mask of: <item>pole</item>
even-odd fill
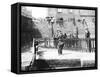
[[[52,28],[51,26],[52,36],[52,38],[54,33],[53,30],[53,24],[51,24]]]

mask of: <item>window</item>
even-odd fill
[[[57,12],[61,13],[62,11],[62,9],[57,9]]]

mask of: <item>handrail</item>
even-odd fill
[[[63,40],[64,44],[64,49],[69,49],[78,50],[85,51],[89,51],[92,52],[90,51],[95,51],[95,38],[77,38],[79,39],[75,38],[67,38]],[[43,47],[52,48],[57,48],[57,45],[59,41],[58,40],[50,39],[45,39],[41,38],[43,39],[37,39],[38,43],[39,41],[39,46]]]

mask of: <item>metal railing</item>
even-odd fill
[[[95,38],[82,39],[78,39],[74,38],[75,39],[71,38],[70,39],[66,38],[68,39],[64,39],[63,43],[64,41],[64,48],[62,49],[76,50],[87,51],[91,52],[95,51]],[[39,45],[40,47],[53,48],[57,48],[59,40],[58,42],[58,40],[50,39],[39,39]]]

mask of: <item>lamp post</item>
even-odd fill
[[[53,24],[51,24],[51,28],[52,36],[52,38],[54,33],[53,28]]]
[[[55,21],[54,17],[51,17],[51,22],[50,23],[52,35],[53,38],[54,32],[53,26],[54,24],[54,19]]]

